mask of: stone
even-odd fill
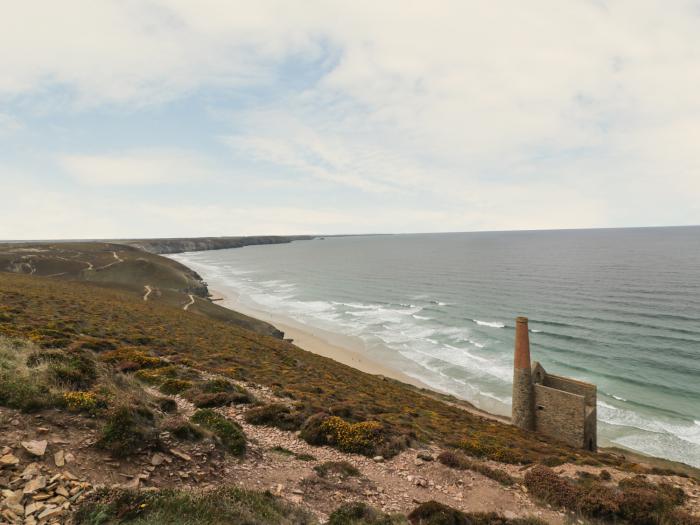
[[[429,453],[425,451],[421,451],[417,454],[417,458],[418,458],[424,461],[429,462],[434,461],[434,456]]]
[[[170,449],[170,453],[175,456],[185,461],[191,461],[192,458],[187,454],[176,449]]]
[[[137,476],[131,480],[121,485],[121,488],[128,490],[136,490],[139,488],[140,484],[140,480]]]
[[[21,475],[23,478],[27,478],[28,479],[36,476],[40,474],[39,464],[35,463],[30,463],[24,470]]]
[[[41,520],[45,518],[53,516],[57,516],[63,513],[65,511],[60,507],[55,507],[51,508],[47,508],[42,512],[38,515],[38,519]]]
[[[70,494],[66,488],[62,485],[60,485],[55,489],[55,493],[66,498],[67,498],[71,495]]]
[[[67,463],[71,463],[75,461],[75,456],[71,453],[69,452],[65,454],[65,462]]]
[[[373,457],[373,461],[378,462],[382,462],[384,461],[384,457],[380,455]]]
[[[65,454],[63,450],[60,450],[54,454],[54,460],[56,467],[63,467],[65,464]]]
[[[28,452],[34,456],[43,457],[45,453],[47,445],[48,444],[46,440],[32,440],[30,441],[25,441],[21,442],[22,447]]]
[[[45,488],[47,484],[45,476],[38,476],[27,483],[24,488],[23,491],[24,494],[32,494],[40,490]]]
[[[150,461],[152,466],[158,466],[162,464],[165,460],[164,456],[158,453],[154,453]]]
[[[0,467],[16,465],[19,463],[19,459],[17,457],[10,453],[1,456],[0,459]]]

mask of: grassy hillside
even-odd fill
[[[434,440],[441,443],[457,445],[473,454],[507,462],[526,463],[541,461],[552,464],[568,461],[619,463],[616,457],[591,454],[547,441],[513,427],[482,418],[423,394],[414,388],[386,378],[370,375],[298,348],[287,342],[202,316],[194,315],[162,302],[146,302],[123,290],[99,288],[89,282],[69,282],[27,275],[3,274],[0,284],[0,336],[27,338],[46,348],[82,347],[115,349],[124,346],[136,346],[149,355],[179,362],[185,361],[200,370],[216,372],[232,378],[269,386],[296,401],[299,421],[320,414],[338,414],[351,424],[372,421],[378,423],[383,447],[399,448],[412,440],[423,442]]]
[[[260,333],[280,337],[281,333],[269,324],[219,306],[208,300],[208,290],[206,284],[197,273],[176,261],[143,251],[135,247],[112,243],[77,242],[73,243],[38,244],[0,244],[0,272],[10,272],[38,276],[49,277],[54,280],[91,282],[105,287],[118,289],[129,293],[138,299],[163,303],[183,309],[189,302],[188,311],[238,325]]]

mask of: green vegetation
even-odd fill
[[[186,396],[197,408],[207,408],[231,405],[232,404],[249,404],[255,402],[254,396],[245,389],[229,381],[222,379],[214,379],[199,383],[193,388],[188,391]]]
[[[496,481],[506,486],[510,486],[515,484],[516,480],[506,472],[500,469],[490,467],[486,464],[474,461],[461,454],[450,451],[445,451],[438,456],[438,461],[451,468],[462,470],[470,470],[479,473]]]
[[[290,450],[280,446],[276,446],[272,448],[271,447],[270,451],[280,454],[293,457],[296,459],[303,461],[315,461],[316,459],[315,457],[309,454],[303,454],[296,453]]]
[[[154,424],[154,416],[149,410],[141,407],[134,408],[123,405],[113,409],[108,413],[106,422],[97,445],[102,448],[109,451],[114,457],[126,457],[136,452],[157,445],[157,430]]]
[[[682,523],[693,523],[694,518],[677,509],[686,501],[686,496],[682,489],[664,483],[656,484],[649,481],[643,476],[637,476],[624,479],[616,486],[612,483],[605,483],[591,476],[580,476],[577,481],[560,476],[546,466],[536,466],[525,474],[525,484],[531,495],[556,508],[564,509],[581,515],[588,518],[642,525],[658,525]]]
[[[404,516],[385,514],[361,502],[348,503],[341,506],[332,513],[329,518],[328,525],[403,525],[408,523]]]
[[[305,511],[289,504],[267,492],[249,491],[233,487],[224,487],[205,493],[185,491],[165,490],[154,492],[102,491],[83,504],[76,514],[74,520],[76,525],[112,525],[128,523],[134,525],[217,525],[228,524],[265,525],[309,525],[317,523],[315,519]]]
[[[255,425],[262,425],[275,427],[284,430],[298,430],[304,422],[304,415],[300,412],[280,403],[273,403],[250,409],[245,414],[245,418],[247,422]]]
[[[328,461],[314,467],[314,471],[321,477],[325,478],[331,476],[336,476],[342,478],[355,477],[360,476],[360,471],[353,465],[346,461]]]
[[[370,375],[298,348],[288,342],[249,331],[233,324],[185,312],[162,301],[143,301],[141,294],[119,287],[8,273],[0,281],[0,336],[33,340],[39,347],[69,349],[88,349],[105,354],[126,347],[152,358],[167,360],[166,366],[155,366],[156,362],[131,360],[139,366],[135,377],[161,387],[168,380],[181,381],[165,387],[166,391],[179,391],[186,396],[198,388],[197,370],[218,374],[240,382],[250,382],[276,389],[295,401],[291,422],[284,421],[284,412],[277,412],[271,424],[296,425],[303,417],[302,436],[311,444],[327,443],[342,450],[389,457],[412,442],[435,442],[442,445],[455,444],[472,456],[523,464],[554,461],[593,462],[618,466],[622,463],[618,456],[576,450],[507,425],[485,419],[443,401],[441,395],[423,391],[390,379]],[[105,264],[115,261],[110,246],[94,243]],[[32,394],[39,406],[53,403],[53,398]],[[143,252],[118,251],[119,257],[141,257]],[[23,403],[14,394],[12,399],[11,404]],[[60,250],[76,248],[61,244]]]
[[[465,513],[456,509],[435,501],[428,501],[418,506],[409,514],[408,519],[412,525],[547,525],[545,522],[536,518],[506,518],[496,513]]]
[[[245,435],[241,427],[236,423],[225,418],[225,417],[210,409],[200,409],[192,416],[191,421],[212,432],[221,442],[227,451],[234,455],[240,456],[244,454],[246,449],[246,440]]]

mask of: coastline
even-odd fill
[[[331,359],[369,374],[386,376],[419,388],[431,389],[428,385],[414,378],[379,363],[368,358],[360,352],[348,348],[349,345],[342,345],[333,340],[333,334],[317,328],[303,325],[292,319],[270,314],[269,312],[255,308],[241,301],[239,295],[231,291],[224,293],[218,289],[210,289],[211,299],[221,306],[269,323],[285,333],[285,339],[291,339],[296,346],[308,351]]]
[[[300,323],[290,318],[286,318],[254,307],[240,300],[240,296],[233,289],[223,293],[220,288],[215,289],[209,288],[210,299],[221,306],[269,323],[285,333],[285,339],[291,339],[293,344],[303,350],[323,356],[366,373],[385,377],[396,380],[421,390],[425,395],[438,397],[443,396],[442,401],[458,406],[464,410],[488,419],[509,424],[510,418],[480,409],[468,401],[457,398],[448,393],[439,391],[433,387],[411,376],[373,360],[360,351],[351,349],[348,338],[344,338],[345,345],[338,342],[339,335]],[[355,344],[361,344],[360,339],[356,338]]]
[[[330,332],[315,326],[311,326],[277,312],[273,313],[253,302],[224,280],[217,279],[215,275],[210,275],[205,267],[196,269],[205,282],[209,283],[209,299],[222,307],[271,324],[285,334],[285,338],[292,339],[294,345],[301,349],[330,359],[368,374],[386,377],[400,382],[419,391],[424,395],[488,419],[510,425],[510,416],[478,407],[471,402],[435,387],[392,366],[391,362],[383,363],[368,357],[366,346],[361,338]],[[678,460],[663,457],[624,447],[599,437],[598,451],[617,454],[626,457],[628,461],[644,463],[657,467],[675,469],[700,479],[700,469]],[[191,263],[174,256],[175,260],[188,267]]]

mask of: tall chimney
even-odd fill
[[[528,320],[525,316],[516,318],[515,338],[514,361],[513,392],[512,399],[512,424],[527,430],[534,430],[534,399],[531,372]]]

